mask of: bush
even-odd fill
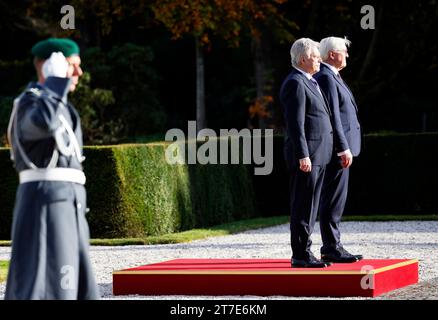
[[[103,88],[112,92],[114,99],[113,103],[105,109],[105,119],[114,121],[119,127],[123,127],[123,132],[118,133],[118,137],[154,134],[163,131],[166,123],[166,114],[158,99],[158,85],[160,79],[153,65],[154,57],[151,47],[147,46],[140,46],[130,43],[126,43],[120,46],[114,46],[107,53],[96,47],[87,49],[82,55],[84,69],[91,74],[91,87]]]
[[[254,176],[252,165],[168,165],[163,156],[168,143],[156,143],[85,148],[88,204],[91,210],[88,215],[92,238],[138,237],[168,233],[229,222],[261,215],[266,216],[289,215],[289,181],[283,158],[283,137],[277,135],[274,139],[274,170],[269,176]],[[438,170],[433,162],[438,149],[438,133],[421,134],[390,134],[365,136],[361,157],[355,159],[351,168],[349,193],[345,215],[437,214],[435,183],[438,179]],[[11,216],[17,182],[16,174],[9,159],[9,150],[2,148],[0,152],[1,179],[0,184],[0,239],[10,238]]]
[[[12,161],[11,163],[9,149],[4,148],[0,148],[0,166],[1,170],[0,183],[0,201],[1,205],[0,208],[0,239],[10,239],[10,234],[12,219],[12,213],[14,205],[16,187],[18,183],[18,178],[12,166]]]
[[[436,181],[438,181],[438,169],[434,163],[438,150],[438,133],[419,133],[417,134],[402,134],[370,135],[366,137],[361,154],[352,164],[350,174],[350,188],[345,215],[392,214],[438,214],[438,205],[436,201]]]
[[[74,105],[81,116],[81,124],[83,131],[83,135],[84,143],[96,145],[109,144],[116,144],[122,137],[120,133],[122,127],[119,121],[109,120],[105,118],[106,109],[110,106],[114,104],[115,100],[112,92],[109,90],[98,88],[90,88],[91,77],[88,72],[84,72],[80,79],[75,91],[73,92],[69,101]]]
[[[84,152],[87,159],[83,164],[87,180],[86,186],[90,211],[87,216],[92,238],[140,237],[150,235],[157,235],[190,229],[196,227],[204,227],[245,218],[253,217],[257,215],[248,165],[168,165],[164,156],[167,143],[156,143],[158,144],[125,145],[102,147],[86,147]],[[7,240],[10,236],[11,215],[17,181],[7,150],[3,148],[0,152],[0,164],[2,168],[2,179],[0,185],[0,201],[5,204],[0,210],[0,237]]]
[[[385,215],[396,214],[401,215],[438,214],[438,205],[436,201],[436,181],[438,181],[438,169],[433,162],[438,155],[438,133],[424,133],[398,134],[386,132],[382,134],[365,135],[360,156],[355,158],[350,169],[350,180],[348,197],[344,215]],[[276,137],[274,143],[274,172],[269,176],[255,176],[255,191],[257,195],[257,207],[267,216],[284,214],[289,215],[289,195],[288,174],[285,167],[282,150],[283,142],[283,137]]]
[[[7,129],[9,121],[13,106],[13,98],[11,97],[6,97],[0,96],[0,147],[5,146],[7,146],[7,139],[6,137]]]
[[[438,205],[436,201],[436,181],[438,181],[438,170],[434,161],[438,151],[438,133],[423,133],[397,134],[386,132],[382,134],[372,134],[364,137],[361,154],[354,160],[350,170],[350,182],[347,202],[344,215],[382,215],[397,214],[401,215],[430,214],[438,214]],[[287,173],[280,148],[282,148],[282,138],[278,137],[275,143],[274,166],[274,176],[260,177],[255,177],[258,182],[255,186],[255,190],[258,200],[261,196],[268,201],[262,207],[259,200],[257,204],[264,215],[289,214],[289,195],[284,193],[285,189],[289,191],[287,184]],[[274,212],[271,208],[275,208]]]

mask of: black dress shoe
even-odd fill
[[[321,260],[325,262],[346,263],[353,263],[363,259],[363,255],[353,255],[343,248],[338,248],[338,249],[329,253],[327,253],[321,254]]]
[[[319,260],[315,257],[313,255],[308,258],[303,260],[299,259],[292,258],[291,265],[294,268],[324,268],[330,266],[331,264],[330,262],[326,262]]]

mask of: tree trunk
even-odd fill
[[[254,63],[255,78],[256,92],[256,99],[261,101],[265,95],[266,75],[266,71],[265,67],[263,49],[261,43],[261,37],[258,39],[254,38],[252,42],[253,49]],[[260,129],[266,129],[266,123],[265,119],[259,116],[258,119],[258,125]]]
[[[306,30],[304,34],[309,35],[307,36],[311,38],[314,37],[315,30],[318,28],[319,30],[319,23],[318,19],[320,14],[321,14],[320,10],[321,6],[321,1],[319,0],[315,0],[313,1],[312,2],[311,9],[309,19]]]
[[[422,113],[422,127],[421,132],[426,132],[427,130],[427,113],[428,112],[424,111]]]
[[[205,92],[205,88],[204,61],[203,48],[198,38],[196,36],[195,40],[196,48],[196,112],[197,128],[197,132],[202,129],[206,128]]]
[[[379,10],[378,15],[376,22],[375,29],[372,31],[373,33],[372,39],[368,48],[368,50],[363,62],[362,67],[359,74],[359,80],[362,80],[366,74],[370,66],[373,59],[374,59],[376,47],[380,36],[380,29],[383,28],[383,20],[384,2],[382,2],[378,10]]]

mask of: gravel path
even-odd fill
[[[285,224],[279,226],[249,231],[229,236],[217,237],[180,244],[144,246],[118,246],[114,247],[92,246],[90,250],[90,254],[103,299],[258,299],[316,299],[310,298],[275,296],[268,297],[248,296],[119,296],[112,296],[112,271],[152,263],[179,258],[290,258],[291,253],[289,242],[289,226]],[[418,284],[390,292],[374,299],[438,299],[438,221],[409,221],[405,222],[343,222],[341,228],[344,247],[351,252],[363,254],[367,258],[416,258],[420,261],[419,274],[420,280]],[[313,235],[313,252],[318,256],[321,243],[318,224]],[[0,247],[0,260],[9,259],[10,247]],[[3,299],[5,288],[4,282],[0,286],[0,299]],[[363,299],[354,297],[344,299]]]

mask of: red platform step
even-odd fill
[[[340,297],[353,296],[374,297],[389,291],[413,284],[418,283],[418,260],[412,259],[367,259],[348,264],[335,264],[326,268],[291,268],[289,259],[177,259],[113,272],[113,295],[139,294],[144,295],[251,295],[268,296],[272,295],[293,296],[325,296]]]

